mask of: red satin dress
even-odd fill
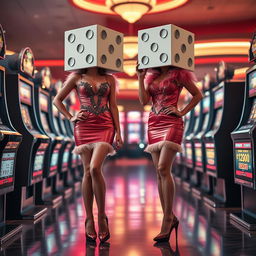
[[[160,151],[163,147],[167,147],[175,151],[182,152],[181,144],[183,139],[184,123],[182,117],[179,117],[173,114],[166,114],[163,112],[167,106],[173,106],[177,108],[177,105],[180,94],[184,84],[190,83],[196,81],[196,79],[193,73],[189,71],[179,68],[174,68],[169,71],[167,76],[164,80],[159,83],[153,81],[159,76],[159,72],[151,70],[148,70],[147,74],[145,78],[145,84],[148,91],[152,99],[152,106],[148,121],[148,141],[149,143],[145,150],[146,152],[150,153]]]
[[[86,117],[86,120],[76,122],[74,128],[74,134],[76,146],[72,152],[76,154],[80,154],[85,151],[92,150],[98,143],[108,145],[109,149],[109,155],[113,155],[115,151],[112,145],[114,138],[115,134],[115,130],[112,115],[109,109],[108,104],[110,92],[110,86],[107,81],[102,83],[95,88],[87,82],[80,80],[77,85],[76,89],[80,100],[81,105],[81,109]]]

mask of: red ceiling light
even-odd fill
[[[131,0],[126,1],[124,0],[106,0],[106,6],[108,6],[111,10],[119,15],[125,20],[130,23],[134,23],[140,19],[140,18],[151,10],[156,3],[156,0],[139,0],[141,1]]]
[[[130,23],[133,23],[140,19],[143,15],[148,14],[161,12],[177,8],[183,5],[190,0],[125,0],[127,1],[121,0],[94,0],[96,1],[90,0],[67,0],[74,6],[83,10],[111,15],[119,15],[123,18]]]

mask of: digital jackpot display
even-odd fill
[[[2,155],[2,160],[0,163],[0,186],[4,186],[13,182],[14,170],[15,156],[15,152],[13,152],[13,150],[18,148],[19,142],[8,142]]]
[[[196,165],[198,166],[202,166],[202,150],[201,145],[202,147],[201,143],[195,143],[195,149]]]
[[[192,147],[191,143],[186,143],[185,145],[186,159],[186,160],[188,163],[192,163]]]
[[[34,162],[33,173],[33,178],[37,177],[38,176],[42,175],[43,171],[43,167],[45,151],[48,145],[48,143],[42,143],[39,147],[36,154]]]
[[[32,97],[31,99],[32,94],[31,90],[32,90],[31,86],[20,80],[19,83],[20,87],[19,85],[19,90],[20,100],[21,102],[31,106],[32,105],[31,103]]]
[[[48,112],[48,96],[42,93],[40,93],[39,99],[40,107],[41,111]]]
[[[252,183],[253,175],[253,170],[252,151],[252,146],[251,142],[236,142],[235,145],[235,173],[236,181],[237,183],[241,183],[250,187],[253,187],[253,181]],[[244,180],[248,182],[239,182],[239,180]]]
[[[215,161],[215,150],[214,143],[207,143],[205,144],[206,148],[206,167],[211,170],[215,171],[216,170]]]
[[[57,144],[54,148],[54,149],[51,155],[50,167],[50,171],[52,172],[56,170],[57,168],[58,163],[59,151],[62,145],[61,144]]]
[[[248,81],[249,79],[249,95],[250,97],[255,96],[256,96],[256,71],[254,71],[250,73],[249,76]]]

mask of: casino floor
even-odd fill
[[[169,243],[155,245],[152,239],[159,231],[162,216],[156,183],[156,175],[150,160],[144,159],[135,159],[131,160],[119,159],[106,162],[104,172],[107,184],[107,213],[109,217],[111,236],[109,243],[102,244],[88,244],[85,240],[84,220],[85,214],[81,196],[74,196],[67,200],[59,207],[55,209],[48,209],[48,214],[35,224],[28,223],[24,224],[21,236],[15,237],[0,250],[0,255],[56,255],[117,256],[161,256],[180,255],[184,256],[209,255],[241,255],[245,256],[256,255],[256,236],[249,234],[229,223],[229,211],[221,209],[212,209],[204,205],[202,201],[196,199],[178,185],[174,207],[174,211],[180,220],[178,239],[178,245],[176,249],[174,231]],[[95,214],[98,211],[95,206]]]

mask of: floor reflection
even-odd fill
[[[170,243],[155,243],[152,239],[159,231],[162,218],[162,213],[156,185],[156,175],[152,165],[129,165],[129,160],[126,164],[108,163],[104,170],[108,187],[107,192],[107,213],[109,218],[111,237],[108,243],[86,243],[84,225],[85,215],[81,197],[71,199],[62,203],[61,207],[47,211],[48,215],[37,223],[32,225],[28,223],[24,225],[21,236],[11,243],[1,247],[0,255],[26,255],[37,256],[41,255],[88,256],[167,256],[175,255],[188,256],[204,255],[208,256],[241,255],[256,255],[255,243],[256,238],[236,228],[229,223],[228,212],[218,209],[214,210],[204,206],[201,201],[196,199],[189,193],[184,191],[178,187],[174,207],[174,211],[180,221],[178,236],[178,248],[175,242],[175,231],[171,236]],[[97,218],[95,220],[97,231]],[[97,217],[96,207],[94,211]]]

